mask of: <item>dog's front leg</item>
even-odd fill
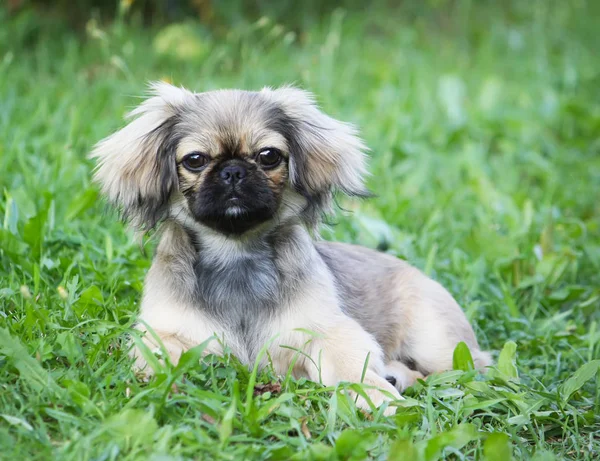
[[[145,347],[148,353],[166,354],[173,365],[177,365],[182,354],[191,348],[201,344],[217,334],[217,330],[203,318],[197,314],[193,316],[177,315],[177,311],[172,309],[168,321],[158,322],[146,312],[142,314],[140,323],[135,326],[136,330],[140,331],[143,335],[140,340],[143,346],[134,345],[130,354],[135,360],[133,367],[147,377],[153,375],[154,371],[145,359],[141,349]],[[214,354],[222,356],[223,352],[222,344],[216,338],[208,343],[202,355]],[[151,331],[147,328],[146,324],[153,330]]]
[[[385,369],[383,362],[383,354],[380,347],[372,336],[368,333],[355,321],[345,316],[340,315],[333,326],[325,331],[323,337],[312,341],[310,355],[312,360],[307,366],[309,378],[314,381],[320,382],[327,386],[334,386],[341,382],[361,383],[366,385],[364,391],[373,404],[377,407],[392,400],[401,398],[396,388],[389,383],[384,377]],[[371,405],[361,396],[357,396],[357,405],[361,408],[369,410]],[[395,412],[395,407],[388,407],[384,414],[389,415]]]
[[[133,366],[136,371],[149,378],[155,372],[147,362],[142,351],[142,346],[148,349],[147,353],[158,354],[160,357],[165,351],[172,364],[177,365],[182,354],[193,346],[176,334],[157,330],[151,332],[139,325],[135,328],[144,333],[140,340],[144,346],[134,345],[130,354],[135,360]]]

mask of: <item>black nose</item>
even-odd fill
[[[222,181],[226,184],[237,184],[241,182],[245,178],[247,174],[247,170],[243,166],[237,165],[230,165],[232,166],[227,166],[222,169],[219,174]]]

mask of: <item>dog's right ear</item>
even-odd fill
[[[150,229],[167,216],[170,196],[178,186],[175,153],[177,140],[175,130],[182,108],[195,98],[194,94],[186,90],[161,82],[150,84],[151,96],[127,116],[134,119],[128,125],[97,144],[90,155],[98,161],[93,179],[101,185],[101,190],[111,202],[120,208],[125,219],[135,227],[144,230]]]

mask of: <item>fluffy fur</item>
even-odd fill
[[[442,286],[401,260],[364,248],[344,244],[313,241],[308,231],[316,228],[336,189],[350,195],[368,195],[363,183],[366,148],[353,126],[334,120],[320,111],[309,93],[295,88],[265,89],[259,92],[232,90],[196,93],[160,83],[152,85],[153,96],[133,111],[130,124],[98,144],[92,154],[98,161],[95,177],[107,197],[137,229],[148,230],[160,223],[160,239],[151,269],[146,278],[138,329],[152,328],[175,363],[182,352],[214,335],[220,340],[211,342],[206,353],[222,354],[224,344],[243,362],[252,367],[264,345],[271,343],[261,365],[272,364],[276,372],[284,375],[291,366],[294,373],[332,386],[342,381],[361,382],[373,386],[366,393],[377,407],[392,398],[418,378],[434,372],[451,369],[454,346],[462,340],[469,346],[478,369],[491,364],[489,353],[481,352],[474,334],[460,307]],[[206,163],[195,169],[189,167],[190,154]],[[266,152],[278,161],[274,166],[261,163]],[[158,342],[148,333],[144,341],[154,348]],[[136,365],[143,369],[145,363],[138,351]],[[359,398],[359,404],[366,407],[369,403]]]

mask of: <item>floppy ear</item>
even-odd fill
[[[365,162],[365,153],[368,149],[358,135],[357,131],[352,125],[338,121],[321,112],[316,104],[313,96],[309,92],[291,87],[285,87],[276,90],[264,89],[263,93],[270,96],[275,103],[281,108],[289,122],[288,142],[290,146],[290,178],[293,186],[300,192],[316,199],[328,201],[332,191],[339,190],[349,195],[370,196],[364,185],[363,177],[366,173]]]
[[[178,121],[179,111],[194,94],[187,91],[162,82],[150,84],[151,96],[127,116],[133,120],[128,125],[97,144],[90,156],[98,160],[94,180],[100,184],[102,191],[112,203],[120,208],[124,216],[133,226],[146,230],[155,226],[168,212],[169,198],[178,185],[175,160],[176,139],[173,130]]]

